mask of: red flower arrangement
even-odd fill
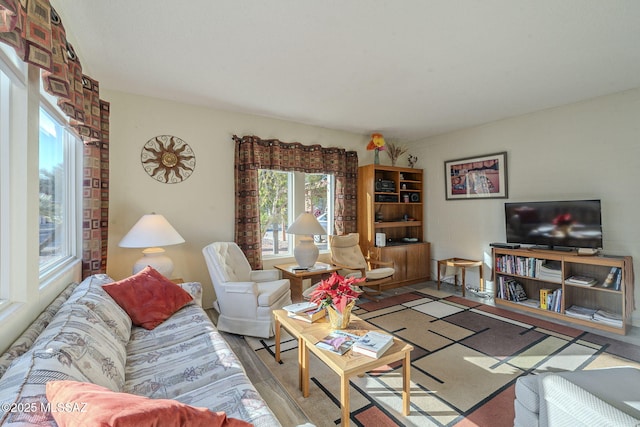
[[[385,142],[383,135],[379,133],[374,133],[371,135],[371,139],[368,144],[366,148],[368,150],[374,150],[379,151],[384,150]]]
[[[334,272],[328,279],[322,280],[316,289],[310,294],[310,302],[318,304],[320,308],[331,306],[340,313],[344,312],[346,306],[359,298],[361,291],[356,290],[357,283],[363,282],[366,278],[359,278],[351,277],[347,278]]]

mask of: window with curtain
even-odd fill
[[[234,164],[236,215],[235,240],[245,254],[253,269],[262,269],[263,239],[267,226],[262,225],[260,199],[260,185],[259,174],[261,170],[279,171],[289,173],[300,173],[308,177],[310,182],[314,173],[333,177],[333,184],[327,183],[333,193],[327,197],[325,208],[334,216],[326,219],[333,234],[343,234],[356,231],[356,196],[358,160],[356,152],[334,147],[323,147],[319,145],[304,145],[300,143],[287,143],[274,139],[264,140],[256,136],[247,136],[239,137],[234,134],[235,150],[235,160]],[[295,208],[287,210],[287,222],[295,220],[294,215],[305,211],[304,190],[302,194],[288,203]],[[312,204],[316,202],[309,201],[308,207],[315,210]],[[301,189],[307,187],[301,183]]]
[[[313,214],[328,234],[332,234],[334,215],[333,205],[334,189],[334,174],[291,172],[285,172],[267,169],[260,169],[258,175],[259,186],[260,226],[262,238],[262,257],[292,256],[295,245],[294,236],[286,233],[287,228],[302,212],[309,212]],[[314,236],[315,242],[320,251],[328,250],[327,235]]]

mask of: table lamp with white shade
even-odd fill
[[[294,256],[299,266],[303,268],[309,268],[314,266],[319,254],[319,251],[313,240],[313,235],[323,235],[327,233],[325,229],[320,224],[314,215],[307,212],[299,215],[292,225],[287,228],[287,233],[301,236],[299,243],[295,245]]]
[[[133,274],[137,273],[149,265],[166,277],[170,278],[174,267],[172,260],[165,253],[163,246],[179,244],[186,242],[183,238],[170,224],[163,215],[152,213],[143,216],[138,221],[122,239],[119,243],[119,247],[130,248],[147,248],[142,251],[143,257],[136,261],[133,268]]]

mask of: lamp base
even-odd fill
[[[144,269],[146,266],[150,266],[156,270],[165,277],[170,278],[174,269],[174,265],[171,259],[165,254],[165,250],[162,248],[148,248],[141,252],[145,255],[137,260],[133,267],[133,275]]]
[[[303,268],[309,268],[314,266],[317,260],[319,255],[319,251],[317,247],[313,242],[313,238],[309,237],[303,237],[296,246],[294,250],[294,256],[299,266]]]

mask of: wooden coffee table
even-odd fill
[[[280,345],[281,327],[285,328],[298,342],[299,386],[305,398],[309,396],[309,352],[313,353],[324,363],[340,376],[340,382],[341,426],[350,426],[350,409],[349,378],[355,375],[361,375],[376,368],[395,362],[402,361],[403,388],[402,393],[404,415],[409,415],[410,409],[410,354],[414,347],[395,337],[393,345],[378,359],[373,358],[349,351],[342,356],[319,348],[315,344],[331,332],[331,328],[328,322],[324,319],[318,322],[310,323],[290,318],[285,310],[274,310],[275,324],[275,361],[280,362]],[[370,324],[352,314],[348,332],[358,335],[363,335],[370,330],[378,330]]]
[[[274,265],[274,267],[282,272],[283,278],[289,279],[291,284],[291,292],[292,302],[299,302],[303,301],[302,293],[303,281],[305,279],[313,279],[315,278],[322,279],[334,272],[338,271],[340,268],[332,265],[318,262],[314,267],[307,270],[293,270],[294,267],[299,265],[295,263]]]

